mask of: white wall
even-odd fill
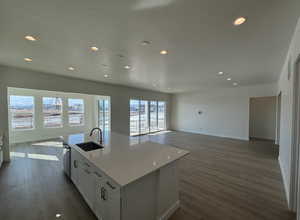
[[[101,98],[98,96],[84,94],[70,93],[56,92],[52,91],[40,90],[17,88],[8,88],[8,96],[12,95],[23,96],[34,96],[34,116],[35,128],[28,130],[13,130],[11,124],[11,120],[9,120],[9,139],[10,143],[16,143],[48,139],[49,138],[54,138],[62,135],[66,135],[71,133],[82,132],[89,132],[92,128],[97,126],[97,113],[96,115],[97,107],[96,99]],[[58,128],[45,128],[43,123],[43,119],[42,100],[43,97],[57,97],[62,98],[63,104],[63,126]],[[67,108],[68,98],[78,98],[84,100],[84,110],[85,114],[84,121],[84,125],[80,126],[70,126],[68,122],[68,113]],[[102,97],[103,98],[110,98],[108,97]]]
[[[209,89],[199,92],[177,94],[172,97],[172,110],[171,129],[197,133],[248,140],[249,138],[249,101],[250,97],[275,96],[277,89],[277,84],[263,84],[263,85],[217,89]],[[202,114],[198,115],[198,111],[202,111]]]
[[[280,144],[279,161],[284,181],[286,193],[289,202],[290,196],[290,185],[291,163],[291,154],[292,132],[292,118],[293,110],[292,112],[293,100],[293,87],[294,79],[293,81],[294,73],[294,67],[297,59],[300,53],[300,19],[299,19],[294,35],[291,42],[289,51],[286,58],[279,80],[278,85],[279,90],[278,93],[282,92],[281,109],[280,137]]]
[[[251,98],[250,101],[250,137],[255,138],[259,138],[271,140],[275,140],[276,136],[276,109],[277,99],[276,95],[271,97],[265,97]]]

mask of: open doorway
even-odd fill
[[[259,140],[263,140],[275,142],[276,134],[276,108],[277,98],[276,96],[273,96],[269,97],[260,97],[250,98],[250,112],[249,131],[249,135],[250,139]]]

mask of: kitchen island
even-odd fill
[[[188,154],[188,151],[169,146],[151,142],[146,142],[123,135],[111,132],[104,135],[103,148],[90,151],[83,151],[77,144],[89,142],[99,143],[99,139],[96,134],[91,137],[87,134],[82,133],[78,134],[74,134],[64,137],[64,145],[70,146],[70,176],[72,181],[78,189],[87,203],[99,219],[104,220],[147,220],[168,219],[179,206],[177,167],[177,163],[179,159]]]

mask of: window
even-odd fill
[[[43,111],[44,123],[44,127],[49,128],[54,128],[61,127],[63,126],[62,113],[62,100],[61,98],[53,97],[43,97]]]
[[[136,135],[140,134],[139,127],[139,100],[130,100],[130,135]]]
[[[84,125],[84,100],[80,99],[68,99],[68,106],[69,124],[71,126],[77,126]]]
[[[34,128],[34,97],[30,96],[10,96],[10,105],[11,121],[11,125],[12,129],[17,130],[35,129]]]
[[[131,136],[150,133],[151,132],[155,132],[161,130],[165,130],[166,128],[166,102],[160,101],[155,101],[135,100],[130,100],[130,134]]]
[[[104,131],[109,131],[110,129],[110,101],[107,99],[102,99],[98,100],[98,122],[99,128],[100,128]]]
[[[166,106],[165,102],[158,102],[158,130],[165,130],[166,128]]]

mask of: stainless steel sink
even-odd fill
[[[94,142],[86,142],[84,143],[76,144],[78,147],[85,151],[90,151],[104,148],[103,146],[98,144]]]

